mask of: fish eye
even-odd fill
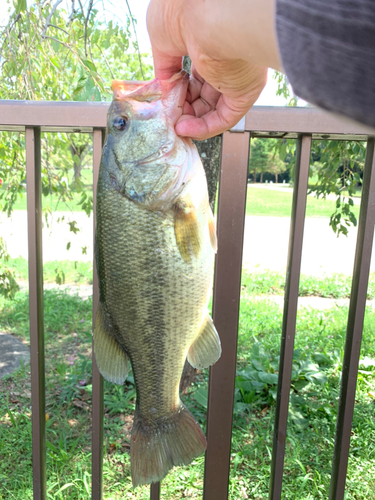
[[[119,116],[113,119],[113,125],[117,130],[121,131],[125,130],[127,122],[128,121],[127,117],[121,116]]]

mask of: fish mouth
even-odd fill
[[[125,101],[151,104],[161,102],[163,106],[165,115],[169,117],[174,125],[182,114],[184,102],[185,102],[189,81],[189,74],[183,70],[169,78],[171,79],[163,80],[156,78],[150,81],[143,82],[135,81],[126,81],[114,80],[111,87],[113,91],[113,101]]]

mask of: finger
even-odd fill
[[[209,84],[206,82],[202,85],[196,82],[194,84],[192,81],[193,86],[190,89],[190,95],[188,100],[194,109],[196,116],[201,116],[206,113],[215,108],[219,99],[222,94]]]
[[[177,135],[188,137],[198,140],[203,140],[221,133],[233,127],[244,115],[251,107],[254,102],[239,103],[224,96],[221,96],[218,102],[217,109],[210,111],[206,114],[200,117],[188,115],[183,115],[178,121],[175,128]]]
[[[182,70],[182,57],[176,56],[169,56],[159,51],[156,47],[152,47],[154,67],[155,77],[163,80],[171,78],[175,74]]]
[[[188,101],[185,101],[183,108],[183,111],[182,116],[184,115],[188,115],[195,116],[195,114],[194,110]]]

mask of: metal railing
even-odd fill
[[[312,139],[367,140],[367,149],[360,214],[345,348],[329,500],[342,500],[344,496],[357,377],[375,220],[375,182],[374,131],[310,108],[272,108],[258,107],[251,110],[232,131],[223,134],[217,223],[218,239],[218,251],[216,259],[213,304],[213,318],[221,339],[223,351],[221,358],[210,370],[207,424],[207,449],[205,463],[203,499],[208,500],[226,500],[228,496],[232,424],[239,312],[242,255],[250,136],[297,138],[297,152],[287,267],[273,448],[269,498],[275,500],[281,496],[298,295],[311,143]],[[106,123],[107,103],[35,102],[1,101],[0,106],[0,130],[25,132],[26,143],[27,198],[29,261],[30,333],[31,364],[34,500],[44,500],[46,496],[45,395],[44,368],[43,295],[42,224],[41,197],[41,132],[84,132],[93,134],[93,158],[94,198]],[[103,382],[93,358],[92,437],[92,500],[101,500],[103,485],[102,465],[103,455]],[[93,319],[98,301],[98,287],[94,263],[93,302]],[[160,484],[154,484],[149,491],[151,500],[160,499]]]

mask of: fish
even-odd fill
[[[205,436],[196,420],[180,399],[179,385],[186,358],[194,368],[202,369],[215,363],[221,355],[220,339],[208,311],[208,303],[212,287],[214,257],[217,247],[215,223],[209,203],[205,173],[198,152],[190,139],[177,136],[174,127],[182,112],[190,76],[185,72],[180,72],[168,80],[156,79],[144,82],[130,82],[115,80],[112,84],[113,100],[108,111],[106,141],[103,148],[97,185],[95,254],[99,288],[99,301],[93,334],[95,359],[100,372],[106,380],[123,385],[131,365],[136,391],[136,401],[130,448],[132,482],[134,487],[161,481],[173,466],[186,465],[205,451],[207,445]]]

